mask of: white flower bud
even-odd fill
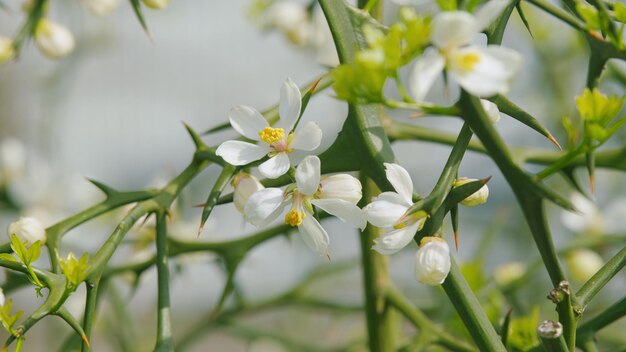
[[[463,205],[470,207],[480,205],[486,203],[489,195],[489,190],[486,184],[477,191],[466,198],[459,203]],[[456,180],[453,187],[459,187],[463,185],[474,181],[478,181],[478,179],[472,179],[463,177]]]
[[[500,112],[497,106],[493,103],[485,99],[480,99],[480,100],[482,107],[486,113],[490,120],[492,124],[493,124],[497,123],[500,119]]]
[[[285,33],[295,30],[303,23],[308,21],[308,12],[304,4],[293,1],[279,1],[272,5],[267,11],[268,21],[270,25]]]
[[[0,36],[0,65],[1,65],[7,62],[13,58],[15,54],[15,49],[14,49],[12,40],[9,38]]]
[[[60,59],[72,52],[75,46],[75,41],[72,33],[65,27],[47,19],[41,19],[37,25],[35,32],[35,42],[39,50],[47,57],[51,59]]]
[[[580,249],[573,251],[567,256],[566,261],[573,279],[578,282],[583,283],[590,279],[604,264],[602,257],[594,251],[586,249]]]
[[[526,267],[523,263],[519,262],[510,262],[499,266],[493,271],[493,276],[495,281],[498,286],[505,286],[522,277],[526,272]]]
[[[46,233],[45,228],[41,222],[37,219],[32,217],[20,217],[18,220],[10,224],[8,228],[8,235],[10,236],[14,234],[18,236],[21,241],[26,241],[31,244],[39,240],[42,244],[46,242],[47,237]]]
[[[340,199],[347,201],[353,204],[357,204],[362,197],[362,185],[358,179],[348,174],[335,174],[337,175],[326,176],[322,176],[320,180],[320,185],[316,197],[323,199],[325,198]]]
[[[0,306],[4,306],[5,302],[5,296],[3,292],[2,288],[0,288]]]
[[[119,6],[121,0],[82,0],[82,4],[92,12],[98,16],[104,17],[108,15]]]
[[[7,183],[20,178],[24,175],[26,167],[26,149],[22,142],[15,138],[10,138],[3,140],[0,144],[0,184]]]
[[[433,286],[442,284],[449,273],[451,264],[449,246],[444,240],[438,237],[424,237],[416,254],[416,263],[415,270],[416,278],[419,282]]]
[[[168,6],[169,2],[169,0],[142,0],[145,6],[146,6],[153,9],[162,9]]]
[[[264,188],[264,186],[259,182],[257,178],[247,173],[242,172],[235,176],[233,180],[233,186],[235,187],[234,196],[234,203],[238,211],[243,214],[245,205],[249,197],[256,192]]]

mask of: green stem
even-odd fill
[[[166,218],[165,212],[162,211],[157,213],[156,245],[157,249],[156,259],[158,290],[158,307],[157,314],[158,318],[157,327],[157,338],[155,350],[161,352],[170,351],[174,351],[174,343],[171,328],[171,317],[169,291],[169,276],[168,253]]]
[[[100,280],[98,279],[95,281],[90,281],[88,280],[85,282],[86,286],[86,296],[85,311],[83,319],[83,329],[87,340],[90,340],[96,313],[97,313],[98,297],[99,288],[100,284]],[[82,352],[90,351],[90,347],[83,340],[81,348]]]
[[[595,274],[583,286],[576,294],[579,306],[577,308],[582,312],[586,306],[601,289],[626,265],[626,246],[613,257]]]
[[[465,280],[457,265],[455,260],[451,257],[451,267],[450,272],[442,285],[443,288],[478,347],[480,351],[507,351],[503,345],[500,338],[482,308],[478,300]]]
[[[593,339],[593,335],[600,330],[612,323],[626,316],[626,297],[624,297],[604,310],[599,314],[578,327],[578,335],[580,336],[580,340],[584,341],[588,339]]]
[[[396,351],[394,342],[396,333],[394,327],[395,315],[392,308],[385,299],[385,293],[388,287],[391,285],[388,270],[388,261],[386,257],[372,250],[371,247],[375,239],[381,235],[384,230],[368,224],[364,231],[363,230],[360,237],[361,249],[361,259],[363,274],[363,287],[365,298],[365,310],[367,326],[369,346],[370,351]],[[363,207],[374,195],[376,186],[371,181],[362,175],[361,180],[363,187]]]
[[[542,0],[525,0],[530,3],[540,8],[546,12],[561,20],[573,28],[581,31],[588,34],[588,30],[586,24],[562,9],[556,6],[549,2]]]
[[[419,333],[427,338],[431,339],[436,343],[452,351],[461,352],[474,352],[478,350],[456,337],[448,333],[437,326],[421,311],[415,307],[396,289],[392,287],[388,287],[385,294],[387,301],[396,309],[401,313],[419,329]]]

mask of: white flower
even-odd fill
[[[363,209],[366,218],[372,225],[385,228],[393,227],[393,230],[374,240],[375,244],[372,248],[381,254],[388,255],[398,252],[412,241],[416,232],[422,227],[427,215],[424,211],[419,211],[406,217],[406,212],[413,204],[412,198],[413,186],[410,176],[404,168],[397,164],[385,163],[386,177],[397,192],[386,192],[382,193]]]
[[[36,27],[34,36],[37,47],[45,56],[51,59],[59,59],[69,54],[75,48],[75,43],[73,35],[67,28],[52,21],[44,18],[39,21]]]
[[[500,112],[496,104],[493,103],[485,99],[480,99],[481,104],[483,109],[486,113],[488,117],[492,124],[493,124],[497,123],[500,119]]]
[[[2,288],[0,288],[0,306],[4,306],[5,302],[5,296],[3,292]]]
[[[254,225],[261,226],[270,222],[277,218],[289,204],[291,208],[284,218],[285,223],[297,227],[307,245],[321,255],[328,255],[329,238],[327,233],[313,215],[315,206],[351,225],[363,229],[366,224],[361,211],[356,205],[361,196],[361,187],[354,187],[359,181],[353,177],[348,175],[343,176],[343,182],[336,178],[330,183],[339,182],[345,183],[345,189],[352,189],[344,193],[336,192],[327,193],[321,182],[320,161],[317,156],[308,156],[297,166],[295,176],[296,184],[287,187],[286,191],[276,188],[268,188],[261,190],[250,196],[245,206],[244,211],[247,221]]]
[[[519,262],[511,262],[498,266],[493,272],[493,277],[497,285],[501,286],[505,286],[509,284],[522,277],[526,272],[526,267],[523,263]]]
[[[119,6],[121,0],[82,0],[82,4],[86,7],[92,12],[98,16],[104,17],[108,15]]]
[[[20,217],[18,220],[11,223],[8,228],[8,236],[15,234],[22,242],[26,241],[31,244],[39,240],[42,244],[46,242],[47,237],[45,228],[41,222],[37,219],[32,217]]]
[[[442,284],[449,273],[451,264],[449,246],[444,240],[438,237],[424,237],[416,254],[416,263],[415,270],[416,278],[419,282],[433,286]]]
[[[232,183],[235,189],[233,199],[235,206],[240,213],[243,213],[245,204],[251,195],[260,190],[265,188],[264,187],[257,178],[245,172],[241,172],[234,177]]]
[[[169,0],[142,0],[144,4],[145,5],[150,8],[153,9],[162,9],[168,6],[169,2]]]
[[[465,206],[471,207],[479,205],[486,203],[489,195],[489,190],[487,185],[483,185],[480,189],[464,199],[459,203]],[[471,182],[478,181],[478,179],[473,179],[462,177],[454,181],[454,187],[459,187],[463,185]]]
[[[262,142],[261,144],[254,144],[242,141],[231,140],[223,143],[216,149],[216,154],[220,156],[227,162],[233,165],[245,165],[261,159],[267,155],[270,159],[259,165],[259,170],[263,176],[274,179],[284,174],[289,170],[291,163],[288,155],[294,150],[314,151],[321,143],[322,132],[316,122],[306,122],[293,132],[294,126],[300,114],[301,106],[301,96],[299,88],[288,78],[282,88],[279,109],[280,120],[277,127],[270,127],[265,118],[256,109],[245,106],[239,106],[232,109],[229,117],[232,127],[246,138]]]
[[[301,45],[306,45],[310,42],[314,35],[313,28],[306,5],[302,3],[293,1],[279,1],[271,5],[266,14],[268,25],[282,32],[292,44]]]
[[[577,249],[568,254],[566,261],[573,279],[581,283],[583,283],[590,279],[604,264],[602,257],[594,251],[587,249]]]
[[[0,184],[6,184],[20,178],[24,175],[26,168],[27,154],[25,146],[20,140],[11,137],[4,140],[0,143]]]
[[[601,209],[593,201],[578,193],[574,193],[570,196],[570,200],[574,205],[578,212],[572,212],[563,210],[561,213],[561,219],[564,225],[573,232],[591,235],[599,235],[607,233],[620,233],[626,231],[626,222],[623,221],[626,216],[626,198],[620,198],[611,202]]]
[[[13,58],[15,54],[15,50],[13,46],[13,41],[9,38],[1,36],[0,37],[0,65],[1,65],[7,62]]]
[[[509,3],[504,0],[492,0],[476,11],[475,15],[460,11],[442,12],[435,17],[432,24],[431,42],[435,48],[428,48],[422,57],[416,61],[410,79],[410,86],[416,101],[423,101],[434,81],[445,69],[459,84],[463,88],[471,94],[481,97],[486,97],[506,93],[509,88],[510,82],[520,67],[521,61],[521,55],[515,51],[495,45],[489,45],[485,48],[471,45],[473,38],[488,26],[502,11]]]

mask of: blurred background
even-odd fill
[[[0,68],[0,172],[2,176],[1,229],[20,215],[36,216],[48,226],[104,198],[85,178],[93,178],[122,191],[161,187],[190,162],[194,148],[181,122],[201,131],[227,121],[230,107],[243,104],[262,110],[277,103],[282,82],[289,77],[301,86],[327,71],[336,61],[319,9],[304,19],[316,30],[299,37],[271,25],[249,0],[171,2],[165,10],[144,12],[154,41],[147,38],[128,3],[124,1],[106,17],[97,16],[79,1],[51,1],[48,16],[69,28],[76,38],[76,50],[62,61],[46,60],[31,43],[26,45],[19,59]],[[358,308],[362,301],[358,234],[340,221],[329,220],[324,224],[330,235],[332,260],[316,257],[296,235],[272,239],[251,251],[236,273],[236,299],[228,301],[226,310],[236,300],[267,307],[236,315],[228,325],[211,324],[208,320],[224,286],[223,264],[212,255],[188,255],[172,259],[172,306],[175,340],[187,342],[188,351],[272,351],[316,349],[366,350],[364,316]],[[551,303],[544,298],[551,286],[543,269],[533,271],[538,255],[510,188],[489,158],[468,152],[459,175],[481,179],[491,175],[489,203],[480,207],[460,209],[460,248],[455,254],[495,322],[513,305],[515,318],[549,320],[556,316]],[[532,32],[532,37],[514,13],[503,44],[524,53],[525,62],[508,98],[542,121],[564,146],[568,143],[560,119],[567,114],[575,118],[574,98],[584,87],[588,54],[586,44],[573,30],[529,6],[524,6]],[[101,307],[92,344],[97,351],[147,351],[153,348],[156,325],[156,271],[151,269],[138,278],[123,274],[109,285]],[[586,211],[581,215],[565,213],[549,205],[550,222],[558,249],[591,237],[626,234],[626,179],[622,173],[598,169],[593,203],[581,196],[576,199]],[[392,278],[401,290],[433,319],[466,335],[442,289],[419,285],[413,274],[415,246],[390,258]],[[394,145],[399,162],[409,170],[419,194],[431,192],[451,148],[424,142],[401,142]],[[204,202],[219,170],[210,166],[185,190],[176,205],[172,234],[195,240],[201,210],[192,206]],[[319,121],[325,136],[317,154],[331,145],[345,119],[347,105],[335,99],[331,88],[312,99],[303,119]],[[127,207],[75,229],[64,238],[62,249],[79,254],[96,250],[113,229]],[[239,238],[255,231],[230,204],[216,207],[199,241],[215,241]],[[28,333],[24,351],[63,350],[63,340],[73,332],[61,321],[48,317]],[[151,223],[134,229],[112,261],[116,265],[142,260],[153,253]],[[306,297],[337,303],[337,310],[266,304],[299,284],[316,270],[327,270],[305,287]],[[548,140],[504,115],[496,127],[510,144],[555,150]],[[457,118],[412,117],[410,112],[388,112],[397,119],[456,133],[461,125]],[[589,316],[616,301],[626,290],[626,275],[620,274],[588,309]],[[11,36],[25,18],[18,1],[8,1],[8,10],[0,11],[0,35]],[[606,92],[624,95],[623,65],[612,63],[600,86]],[[42,302],[30,287],[9,293],[16,306],[29,314]],[[626,348],[624,319],[604,331],[607,351]],[[597,245],[583,254],[595,263],[609,259],[622,245]],[[453,86],[446,99],[442,82],[438,82],[428,97],[438,103],[452,103],[459,94]],[[569,250],[563,256],[578,288],[586,276],[576,273],[577,252]],[[82,286],[67,303],[74,316],[81,317],[85,293]],[[553,176],[547,183],[568,197],[573,191],[561,176]],[[404,2],[424,13],[436,13],[437,5],[427,1]],[[522,288],[506,291],[507,282],[525,272],[529,275]],[[385,22],[394,22],[400,3],[387,3]],[[205,140],[214,146],[235,134],[224,131]],[[401,332],[409,342],[415,333],[411,327],[402,325]],[[606,147],[624,144],[625,133],[620,133]],[[445,235],[452,245],[452,231],[446,222]],[[585,170],[579,170],[581,183],[587,185]]]

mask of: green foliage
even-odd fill
[[[13,327],[16,322],[20,318],[23,313],[21,310],[17,311],[15,314],[11,314],[12,304],[13,303],[11,299],[8,299],[6,303],[0,307],[0,321],[8,333],[12,335],[14,331]]]
[[[41,251],[41,245],[40,241],[36,241],[28,247],[26,247],[26,243],[21,241],[17,235],[13,234],[10,236],[11,242],[11,247],[15,254],[24,265],[29,266],[39,258]]]
[[[364,24],[362,30],[368,47],[355,53],[355,59],[353,64],[342,64],[333,71],[333,78],[335,82],[333,86],[338,98],[355,103],[379,103],[385,101],[382,92],[385,82],[389,77],[394,78],[398,76],[398,69],[412,61],[417,55],[421,54],[430,37],[430,18],[417,15],[414,9],[406,7],[401,9],[399,15],[400,21],[390,26],[386,33],[381,29],[370,24]]]
[[[585,22],[588,28],[592,30],[600,30],[601,24],[600,18],[597,10],[592,6],[586,3],[581,1],[576,3],[576,9]]]
[[[615,3],[613,10],[615,19],[615,20],[622,23],[626,23],[626,4],[619,2]]]
[[[593,141],[597,141],[603,143],[615,133],[626,121],[626,119],[622,118],[612,125],[608,126],[618,115],[625,100],[626,96],[619,97],[617,96],[608,96],[602,93],[597,88],[592,90],[585,89],[583,93],[576,98],[576,105],[579,112],[585,123],[585,137]]]
[[[65,260],[59,258],[59,264],[67,280],[68,287],[73,291],[79,284],[85,280],[88,274],[87,270],[89,257],[87,253],[83,254],[80,259],[77,260],[71,251],[67,256]]]
[[[514,351],[530,351],[540,344],[536,330],[539,323],[539,309],[536,305],[530,314],[523,316],[514,318],[511,320],[510,329],[508,337],[508,345],[507,347]]]

